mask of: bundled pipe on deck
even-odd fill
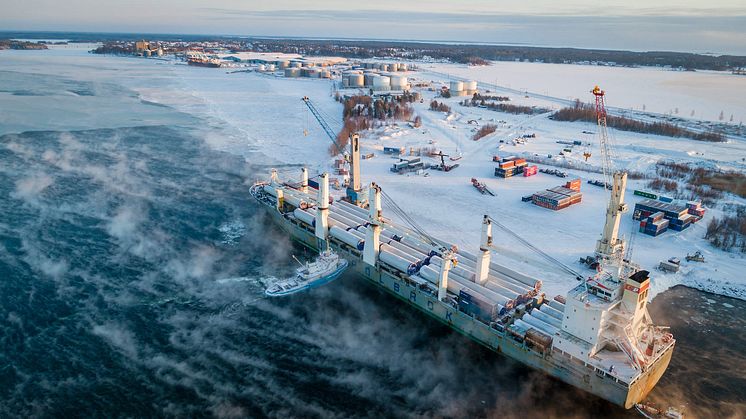
[[[563,320],[563,313],[556,309],[545,303],[540,306],[539,309],[541,311],[561,321]]]
[[[418,258],[412,255],[395,248],[386,243],[382,243],[379,248],[381,251],[385,251],[391,253],[400,257],[414,264],[419,268],[424,264],[424,259]]]
[[[360,238],[337,226],[332,226],[329,230],[329,234],[333,237],[338,239],[344,243],[361,251],[364,249],[364,239]]]
[[[512,304],[506,304],[511,306],[515,303],[520,294],[499,285],[491,281],[487,281],[485,285],[476,284],[476,285],[490,290],[498,294],[512,302]],[[450,273],[459,275],[468,281],[474,283],[475,272],[469,270],[461,266],[451,266]],[[439,256],[432,256],[430,262],[434,265],[441,266],[443,261]]]
[[[561,329],[562,325],[562,321],[552,316],[537,309],[533,309],[530,314],[534,317],[559,329]]]
[[[441,254],[435,249],[434,249],[432,245],[427,244],[420,240],[406,235],[401,238],[400,242],[417,249],[426,254]]]
[[[337,213],[330,212],[329,214],[329,218],[340,222],[345,225],[349,228],[354,228],[358,226],[359,225],[357,221],[348,218],[344,216]]]
[[[545,332],[551,336],[558,332],[558,329],[553,326],[538,319],[534,317],[529,314],[525,314],[521,320],[544,332]]]
[[[369,221],[367,216],[361,216],[357,213],[351,212],[339,207],[335,207],[333,204],[330,208],[330,212],[339,214],[347,218],[354,220],[360,224],[364,224]]]
[[[346,219],[338,214],[334,214],[330,213],[328,219],[329,226],[336,226],[343,229],[347,229],[356,227],[358,225],[352,220]],[[316,212],[316,208],[309,208],[305,210],[315,218]]]
[[[498,278],[504,277],[535,289],[541,286],[541,281],[528,276],[491,261],[490,266],[490,271],[495,273]],[[466,259],[470,260],[476,264],[477,260],[476,255],[459,249],[458,255]]]
[[[359,217],[367,219],[369,214],[369,210],[365,209],[342,200],[339,200],[334,203],[334,205],[338,205],[338,207],[348,212],[355,214]]]
[[[405,259],[393,254],[386,251],[380,251],[379,254],[379,260],[384,263],[392,267],[397,269],[410,275],[416,274],[418,269],[416,264],[411,263]]]
[[[535,319],[531,319],[531,322],[524,321],[525,317],[524,315],[524,319],[516,319],[514,323],[525,330],[526,332],[531,329],[536,330],[549,336],[554,336],[554,332],[552,327],[546,324],[540,324],[537,325],[533,323],[537,321]]]
[[[549,306],[561,312],[562,313],[564,313],[565,307],[565,305],[553,299],[552,299],[548,301]]]
[[[462,289],[466,289],[470,292],[474,292],[486,298],[487,301],[497,302],[503,309],[506,305],[510,305],[510,300],[507,298],[479,285],[472,282],[467,279],[460,276],[449,271],[448,280],[448,291],[458,295]],[[433,265],[427,265],[420,268],[419,275],[433,284],[438,285],[440,268]]]
[[[521,295],[527,295],[534,291],[534,287],[528,285],[499,273],[495,270],[491,263],[489,271],[490,278],[494,279],[499,284],[516,292]],[[459,251],[459,263],[468,266],[476,271],[476,261],[471,259],[472,255],[464,252]],[[468,255],[467,257],[463,257],[464,255]]]
[[[298,208],[293,211],[294,216],[299,220],[310,226],[315,226],[315,215],[312,214],[302,209]]]
[[[390,245],[402,251],[416,255],[421,258],[427,258],[429,259],[431,255],[424,253],[417,249],[411,247],[398,241],[392,239]]]
[[[349,228],[348,230],[347,228],[348,233],[349,233],[355,236],[364,240],[365,240],[366,236],[366,234],[365,233],[360,231],[353,228]]]
[[[401,237],[391,232],[389,228],[383,228],[381,231],[381,237],[384,238],[391,240],[395,240],[398,242],[401,238]]]

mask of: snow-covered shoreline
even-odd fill
[[[366,132],[363,136],[363,151],[376,153],[376,158],[363,161],[363,181],[376,181],[432,234],[470,250],[477,248],[481,215],[486,214],[503,219],[512,229],[565,264],[584,272],[577,259],[591,253],[602,228],[607,196],[602,189],[586,184],[587,180],[601,178],[598,174],[568,169],[569,175],[583,179],[583,202],[558,213],[519,201],[521,196],[564,183],[565,179],[544,175],[527,178],[498,179],[493,176],[492,154],[536,153],[540,155],[555,154],[562,150],[557,140],[577,139],[594,143],[595,137],[581,132],[595,130],[593,124],[553,122],[543,117],[504,114],[484,109],[458,106],[459,98],[447,99],[454,112],[449,116],[426,109],[435,93],[423,90],[423,104],[415,103],[415,111],[423,118],[423,126],[417,130],[403,123]],[[329,115],[341,116],[341,104],[333,100],[331,82],[322,80],[292,79],[250,73],[228,74],[222,71],[172,66],[169,77],[178,80],[177,90],[142,89],[143,97],[213,121],[227,135],[223,137],[209,136],[208,142],[217,149],[243,155],[258,151],[280,166],[289,166],[280,174],[288,178],[297,177],[297,165],[307,165],[313,172],[330,171],[329,141],[302,104],[301,97],[308,96]],[[718,210],[711,210],[701,222],[682,232],[670,231],[657,238],[631,233],[635,228],[629,214],[623,218],[621,233],[633,238],[633,260],[653,273],[653,296],[674,285],[682,284],[706,291],[746,300],[746,279],[742,274],[746,265],[739,255],[715,249],[702,238],[707,223]],[[708,161],[718,167],[741,168],[741,158],[746,156],[746,144],[738,142],[721,145],[624,132],[613,132],[617,145],[619,165],[635,171],[650,171],[656,161],[665,158],[681,161]],[[388,170],[393,160],[381,153],[383,145],[400,145],[408,148],[429,145],[463,156],[458,169],[449,173],[431,171],[428,175],[394,175]],[[525,249],[500,237],[495,260],[542,279],[548,295],[563,294],[577,283]],[[667,274],[656,270],[658,262],[675,256],[681,258],[696,249],[706,254],[707,263],[684,263],[680,273]],[[469,120],[498,123],[500,127],[497,132],[477,142],[472,141]],[[498,193],[496,198],[488,198],[477,193],[470,185],[470,177],[477,177]],[[645,181],[630,181],[626,201],[632,208],[639,197],[632,196],[632,190],[645,187]],[[509,140],[525,132],[536,133],[538,137],[526,144],[510,145]],[[515,103],[542,106],[545,102],[539,99],[514,97]],[[599,164],[598,148],[594,145],[589,163]],[[731,196],[730,201],[743,204],[743,199]]]

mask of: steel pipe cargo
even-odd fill
[[[540,306],[539,305],[539,310],[561,321],[563,320],[563,313],[556,309],[545,303]]]
[[[298,208],[293,211],[294,216],[299,220],[310,226],[315,226],[315,216],[299,208]]]
[[[552,316],[537,309],[534,309],[530,314],[540,320],[557,328],[557,329],[561,329],[562,325],[562,321]]]
[[[333,237],[338,239],[344,243],[358,250],[362,251],[364,248],[364,240],[357,237],[351,234],[347,231],[343,229],[336,226],[332,226],[329,230],[329,234]]]
[[[405,273],[409,275],[412,275],[416,273],[418,268],[415,264],[409,262],[405,259],[391,253],[382,250],[379,254],[379,260],[384,263]]]

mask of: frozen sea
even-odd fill
[[[313,292],[277,301],[260,300],[264,283],[293,271],[292,253],[304,257],[267,219],[246,193],[250,183],[273,167],[288,170],[324,159],[307,152],[306,140],[285,135],[289,129],[300,131],[305,123],[299,96],[295,108],[272,98],[295,94],[274,88],[282,80],[242,76],[238,87],[220,82],[229,76],[219,70],[191,68],[160,61],[90,55],[85,48],[61,47],[46,51],[0,51],[0,405],[1,417],[118,417],[179,416],[212,417],[635,417],[629,413],[483,349],[351,276]],[[650,397],[657,401],[674,401],[696,416],[744,417],[743,377],[733,365],[746,366],[743,352],[726,348],[743,348],[744,301],[676,288],[657,297],[652,306],[680,339],[669,372]],[[277,116],[250,124],[230,124],[243,113]],[[245,100],[247,107],[230,114],[215,102]],[[328,94],[328,85],[294,81],[315,94]],[[295,150],[304,150],[305,161],[292,160]],[[324,104],[328,113],[339,111],[334,103]]]

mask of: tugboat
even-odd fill
[[[270,286],[265,292],[267,296],[272,297],[285,296],[326,284],[336,279],[345,271],[349,264],[347,260],[339,257],[336,253],[329,249],[321,252],[316,260],[312,262],[307,262],[297,269],[296,276],[280,281]]]

